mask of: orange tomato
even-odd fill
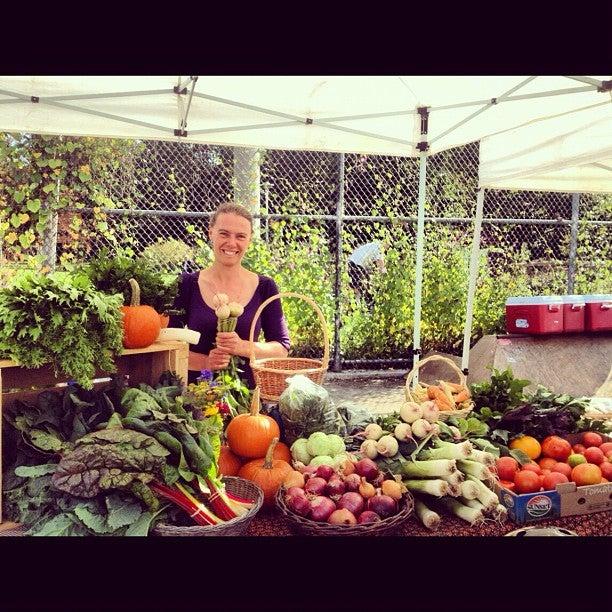
[[[602,474],[601,469],[596,465],[589,463],[584,463],[576,466],[572,469],[571,480],[579,486],[583,486],[597,484],[601,483]]]
[[[542,454],[547,457],[553,458],[559,461],[565,461],[572,451],[572,447],[568,441],[558,436],[549,436],[542,442]]]
[[[541,453],[541,445],[536,439],[530,436],[523,435],[512,440],[509,445],[509,449],[517,449],[524,452],[533,460],[537,459]]]

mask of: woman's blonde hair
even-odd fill
[[[210,219],[210,227],[214,226],[218,218],[222,214],[234,214],[242,217],[249,221],[252,231],[253,227],[253,218],[251,213],[245,206],[231,202],[227,202],[220,205],[216,210]]]

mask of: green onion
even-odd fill
[[[404,480],[403,483],[409,491],[413,491],[430,494],[436,497],[442,497],[451,493],[450,485],[444,480],[437,479],[435,480]]]
[[[435,512],[431,510],[419,499],[415,499],[415,510],[416,514],[423,524],[427,529],[433,530],[437,529],[440,523],[441,519],[439,515]]]
[[[439,460],[413,461],[404,463],[402,467],[404,474],[408,476],[419,477],[436,477],[449,475],[457,470],[456,460],[449,460],[441,459]]]

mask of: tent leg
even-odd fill
[[[414,310],[413,349],[413,368],[418,365],[420,354],[420,339],[421,307],[423,272],[424,246],[424,214],[426,190],[426,180],[427,156],[425,152],[421,152],[419,162],[419,180],[418,203],[417,226],[416,258],[415,279]],[[418,370],[413,378],[413,387],[418,383]]]
[[[479,189],[477,195],[476,211],[474,227],[474,233],[469,268],[469,278],[467,296],[466,317],[464,331],[463,350],[461,368],[467,374],[469,363],[469,358],[474,302],[478,272],[480,249],[481,230],[482,224],[484,197],[485,192],[484,189]]]

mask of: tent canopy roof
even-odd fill
[[[431,153],[468,143],[534,121],[590,107],[605,102],[608,113],[612,107],[609,77],[515,76],[489,77],[453,76],[372,76],[368,77],[312,76],[212,76],[190,77],[162,76],[74,76],[42,77],[0,76],[0,127],[1,131],[178,141],[231,146],[409,156],[418,155],[417,143],[427,140]],[[423,134],[418,107],[428,107],[427,135]]]

